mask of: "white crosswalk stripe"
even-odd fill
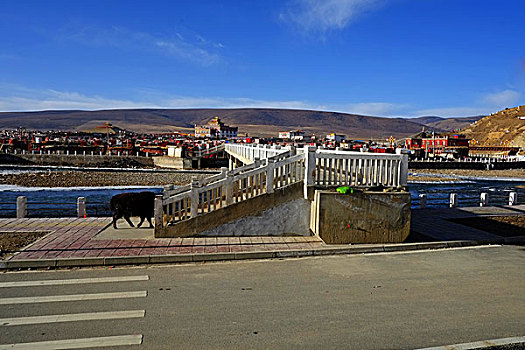
[[[121,292],[105,293],[83,294],[62,295],[50,296],[21,297],[13,298],[8,298],[0,299],[0,305],[24,304],[35,303],[60,302],[73,301],[99,300],[108,299],[147,297],[147,291],[135,291],[133,292]]]
[[[120,282],[143,281],[148,280],[149,276],[146,275],[142,276],[128,276],[116,277],[94,278],[75,279],[61,280],[51,280],[31,281],[27,281],[5,282],[0,283],[0,288],[15,287],[47,286],[54,285],[65,285],[82,284],[101,283]]]
[[[140,345],[142,342],[142,335],[126,335],[122,336],[99,337],[89,338],[84,338],[61,340],[37,342],[0,345],[0,350],[35,350],[33,349],[44,350],[71,349],[81,349],[99,347],[135,345]]]
[[[108,283],[108,285],[117,283],[121,285],[131,282],[141,282],[150,280],[148,275],[140,275],[136,276],[122,276],[91,278],[0,282],[0,288],[13,288],[15,292],[20,288],[24,288],[26,294],[31,296],[0,298],[0,306],[13,306],[27,304],[31,304],[30,312],[31,316],[26,314],[0,318],[0,328],[7,327],[26,326],[41,327],[46,324],[55,323],[86,322],[93,322],[107,320],[113,320],[117,323],[119,319],[141,318],[145,317],[146,310],[129,310],[69,313],[64,314],[38,315],[39,304],[50,303],[55,303],[59,309],[62,303],[75,302],[86,302],[86,307],[92,308],[96,304],[88,303],[100,300],[116,300],[130,298],[145,298],[148,294],[146,290],[73,294],[47,295],[39,289],[38,295],[29,295],[28,288],[34,287],[80,285]],[[0,350],[7,349],[71,349],[133,345],[142,345],[143,334],[129,334],[127,335],[115,335],[86,338],[66,339],[56,339],[31,342],[31,338],[24,338],[25,342],[13,342],[14,339],[8,339],[13,343],[5,344],[0,344]],[[56,308],[53,304],[46,309],[47,313]],[[77,304],[75,309],[82,308],[82,304]],[[10,309],[13,313],[19,308]]]
[[[21,325],[42,324],[77,321],[101,320],[131,318],[144,317],[145,313],[145,310],[132,310],[130,311],[121,311],[84,313],[55,315],[37,316],[6,318],[0,319],[0,326],[12,326]]]

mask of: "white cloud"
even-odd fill
[[[512,90],[507,89],[507,90],[485,95],[482,101],[491,106],[499,108],[513,107],[519,100],[521,96],[519,92]]]
[[[92,96],[88,96],[73,92],[59,91],[52,89],[34,89],[12,84],[6,84],[2,83],[0,86],[0,111],[28,111],[51,110],[78,109],[88,110],[118,108],[135,108],[144,107],[143,103],[138,103],[133,101],[108,98],[96,95]]]
[[[380,8],[387,0],[292,0],[286,9],[280,15],[280,19],[286,22],[291,23],[303,30],[310,32],[317,32],[324,33],[333,30],[342,30],[359,17],[366,13]]]
[[[140,101],[136,100],[116,99],[96,95],[88,96],[75,92],[59,91],[51,89],[32,89],[14,85],[2,84],[0,88],[0,111],[27,111],[50,110],[78,109],[87,110],[130,108],[281,108],[304,109],[323,109],[323,106],[317,106],[301,101],[282,101],[260,100],[245,98],[204,97],[171,96],[150,91],[144,94],[144,100]]]
[[[483,115],[487,115],[495,111],[491,108],[485,107],[475,107],[454,107],[436,108],[422,109],[413,111],[411,114],[413,117],[424,116],[429,116],[452,117],[463,117]]]
[[[85,26],[87,27],[64,28],[62,35],[56,39],[60,40],[73,41],[87,45],[93,46],[112,47],[137,51],[159,52],[176,58],[206,66],[214,64],[220,61],[220,56],[214,52],[224,46],[209,41],[199,35],[193,36],[195,40],[186,39],[181,33],[174,33],[173,36],[155,36],[148,33],[140,32],[134,32],[122,27],[115,27],[107,28],[92,26]]]
[[[242,97],[198,97],[174,95],[170,95],[152,90],[139,90],[141,100],[121,99],[110,98],[96,95],[89,96],[74,92],[60,91],[52,89],[31,89],[14,85],[5,85],[0,85],[0,111],[30,111],[76,109],[87,110],[139,108],[272,108],[318,110],[386,117],[391,116],[398,116],[403,109],[407,108],[407,105],[380,102],[372,103],[359,103],[344,105],[324,105],[298,100],[265,100]]]
[[[122,99],[96,95],[87,95],[76,92],[62,91],[51,89],[33,89],[17,85],[0,83],[0,111],[28,111],[77,109],[86,110],[140,108],[276,108],[330,111],[371,116],[388,117],[409,117],[426,116],[457,117],[481,115],[487,115],[510,105],[495,107],[486,103],[475,103],[470,106],[428,108],[424,109],[415,109],[413,105],[407,104],[384,102],[374,102],[343,104],[317,104],[310,101],[296,100],[266,100],[241,97],[199,96],[190,96],[172,95],[154,90],[136,90],[135,94],[141,97],[134,99]],[[503,98],[494,100],[502,102]]]
[[[363,115],[388,117],[397,116],[408,108],[410,106],[406,104],[401,104],[382,102],[371,102],[369,103],[356,103],[347,105],[337,109],[343,111],[346,113],[358,114]]]

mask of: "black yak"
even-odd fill
[[[144,192],[134,193],[124,193],[113,196],[110,202],[110,207],[113,212],[113,228],[117,228],[116,223],[118,219],[123,217],[131,227],[135,227],[131,221],[129,217],[138,216],[142,219],[137,226],[137,228],[141,226],[146,218],[152,228],[153,226],[151,219],[154,215],[154,208],[155,192],[145,191]]]

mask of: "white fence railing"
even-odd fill
[[[282,155],[290,151],[293,148],[289,146],[284,146],[282,147],[278,145],[272,146],[267,145],[251,144],[233,144],[227,143],[225,147],[226,152],[235,156],[241,157],[247,160],[254,161],[257,159],[265,159],[274,157],[278,155]]]
[[[221,173],[201,180],[194,180],[191,184],[177,188],[170,186],[165,187],[163,196],[156,199],[155,206],[156,227],[162,227],[169,224],[178,222],[265,194],[298,182],[304,181],[306,199],[309,186],[337,186],[346,185],[368,187],[380,185],[388,187],[406,186],[408,174],[408,154],[378,154],[357,152],[318,150],[314,147],[307,147],[297,151],[292,148],[278,148],[256,147],[238,144],[226,144],[226,151],[244,158],[253,160],[253,163],[233,170],[221,169]]]
[[[210,148],[206,148],[201,150],[195,150],[193,151],[193,155],[196,157],[204,157],[202,156],[213,154],[224,151],[224,144],[222,144]]]
[[[302,181],[304,177],[304,158],[302,154],[278,160],[272,158],[261,161],[257,160],[253,164],[229,171],[225,168],[221,168],[221,173],[200,181],[196,180],[190,185],[177,188],[166,187],[162,198],[156,198],[155,216],[156,228],[188,219],[204,213],[208,213],[235,203],[241,202],[266,193],[271,193],[275,190]]]
[[[388,187],[406,186],[408,174],[408,156],[401,154],[379,154],[359,152],[319,150],[315,152],[315,161],[314,184],[321,186],[339,186],[343,185],[360,186],[368,187],[381,185]]]

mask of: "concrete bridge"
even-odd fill
[[[408,174],[408,156],[404,154],[379,154],[338,150],[334,151],[308,146],[302,148],[237,144],[225,144],[225,150],[229,157],[229,168],[222,168],[221,173],[179,188],[166,187],[163,196],[157,196],[155,212],[155,237],[175,237],[201,235],[218,235],[222,234],[239,235],[247,231],[253,234],[303,234],[319,233],[321,229],[322,212],[319,208],[325,196],[321,190],[341,186],[352,186],[356,191],[354,197],[371,201],[371,194],[366,190],[375,188],[376,198],[381,193],[380,206],[393,200],[398,204],[399,215],[406,215],[410,210],[410,195],[406,192],[390,191],[388,195],[383,195],[383,189],[395,190],[406,186]],[[403,225],[410,221],[409,215],[402,220]],[[402,229],[408,235],[408,226]],[[347,202],[346,207],[356,205]],[[394,200],[395,196],[404,198]]]

